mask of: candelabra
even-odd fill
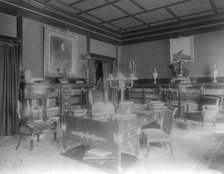
[[[110,82],[110,87],[113,88],[117,88],[121,90],[121,98],[120,103],[123,103],[124,99],[124,92],[125,88],[129,88],[133,87],[134,81],[135,80],[137,80],[136,76],[132,73],[131,73],[129,77],[125,77],[122,73],[119,72],[115,77],[111,74],[108,75],[110,76],[106,79]]]

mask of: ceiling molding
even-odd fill
[[[170,38],[170,37],[174,37],[190,35],[220,30],[224,30],[224,12],[218,12],[218,8],[213,0],[208,0],[215,14],[205,16],[188,19],[183,20],[182,18],[186,16],[179,16],[170,9],[170,5],[163,6],[157,9],[164,9],[178,21],[176,21],[171,23],[169,20],[164,20],[164,22],[169,21],[169,24],[162,24],[155,26],[151,26],[148,22],[147,27],[140,29],[134,29],[132,30],[124,29],[119,32],[115,30],[109,29],[102,24],[107,24],[113,25],[110,21],[118,21],[119,19],[123,19],[123,17],[118,18],[114,19],[108,20],[99,24],[85,20],[83,18],[76,15],[65,12],[53,6],[46,5],[46,3],[35,0],[2,0],[0,3],[0,12],[6,13],[17,16],[20,15],[23,17],[29,18],[40,22],[45,24],[50,25],[85,35],[90,38],[117,45],[121,45],[137,43]],[[104,1],[107,2],[103,5],[109,5],[121,10],[119,6],[115,3],[123,0],[116,0],[111,2],[107,0]],[[126,17],[132,17],[138,15],[139,13],[133,14],[126,12]],[[136,0],[130,0],[130,2],[136,5],[140,6]],[[147,10],[142,7],[144,11],[140,13],[154,11],[152,10]],[[88,10],[84,10],[82,14],[87,14]],[[187,2],[190,0],[186,0],[182,2]],[[176,2],[178,3],[173,4],[180,4],[180,2]],[[155,22],[161,22],[160,20]],[[201,14],[204,12],[200,12]]]

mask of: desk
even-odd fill
[[[127,162],[127,157],[133,162],[137,161],[137,158],[139,146],[139,135],[141,131],[141,126],[156,121],[154,118],[154,112],[149,111],[146,113],[138,113],[136,117],[131,117],[127,119],[117,119],[111,118],[106,121],[101,121],[87,118],[64,115],[64,123],[62,124],[63,134],[63,148],[62,153],[65,154],[70,150],[68,147],[68,141],[69,141],[83,145],[100,148],[112,152],[114,155],[114,160],[105,161],[101,167],[107,167],[111,169],[115,169],[121,172],[126,166],[125,161]],[[79,157],[79,160],[83,160],[83,157],[85,153],[85,148],[84,151]],[[126,160],[122,161],[123,156]]]

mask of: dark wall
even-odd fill
[[[159,74],[157,78],[171,78],[171,73],[169,67],[169,59],[170,61],[169,52],[169,40],[160,40],[158,41],[148,42],[144,43],[122,46],[121,50],[121,59],[120,66],[123,72],[127,72],[127,64],[130,59],[134,59],[138,66],[137,70],[137,74],[139,79],[153,78],[152,73],[155,66]],[[219,71],[218,76],[224,77],[224,31],[219,31],[215,32],[212,32],[204,34],[194,35],[194,63],[184,63],[184,66],[188,69],[190,73],[190,77],[211,77],[211,70],[214,64],[216,64]]]

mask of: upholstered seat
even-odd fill
[[[19,121],[20,127],[19,139],[18,144],[16,148],[16,150],[19,148],[22,136],[22,135],[26,135],[31,136],[30,144],[31,146],[31,150],[33,150],[33,140],[34,136],[37,136],[37,141],[39,141],[39,135],[45,132],[49,131],[53,131],[54,133],[54,140],[56,140],[57,126],[57,121],[53,120],[49,120],[45,117],[35,116],[35,114],[30,113],[24,110],[27,110],[22,107],[22,104],[19,100],[17,103],[17,113]]]

